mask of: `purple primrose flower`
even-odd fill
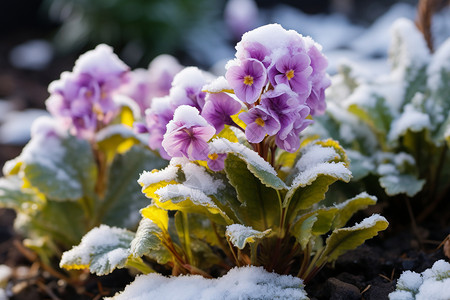
[[[215,94],[209,94],[207,97],[206,102],[201,113],[201,114],[209,123],[215,127],[217,133],[224,129],[224,125],[229,125],[233,124],[233,120],[231,119],[231,115],[235,115],[239,112],[241,108],[241,104],[230,96],[224,93],[219,93]]]
[[[261,93],[263,88],[267,82],[267,73],[265,68],[263,64],[259,61],[255,59],[246,59],[241,62],[241,65],[235,65],[230,67],[227,71],[225,76],[228,81],[230,85],[234,90],[237,97],[244,102],[251,104],[255,102],[259,97]]]
[[[308,55],[304,53],[300,53],[293,56],[287,55],[282,56],[269,70],[269,78],[273,86],[280,84],[285,84],[289,86],[292,90],[300,95],[307,97],[311,90],[311,82],[307,79],[311,74],[313,70],[310,66],[311,61]]]
[[[174,157],[186,157],[191,160],[206,160],[208,155],[209,149],[208,141],[212,138],[216,131],[213,126],[209,125],[205,119],[199,115],[199,111],[194,107],[186,105],[182,105],[175,110],[173,119],[167,125],[167,131],[164,135],[162,142],[163,147],[169,156]]]
[[[82,55],[76,62],[73,72],[64,72],[59,80],[52,82],[49,87],[50,96],[46,103],[47,108],[50,113],[56,117],[63,120],[63,125],[71,129],[73,133],[79,136],[90,139],[98,129],[98,125],[107,124],[114,116],[119,107],[114,103],[112,96],[120,86],[126,82],[129,69],[112,51],[111,47],[104,45],[99,45],[93,50],[89,51]]]
[[[280,124],[279,120],[264,107],[260,105],[251,109],[247,112],[244,112],[239,115],[239,117],[247,126],[245,130],[245,134],[249,142],[254,143],[258,143],[262,141],[267,134],[271,136],[276,134],[280,128]]]

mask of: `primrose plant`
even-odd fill
[[[423,210],[421,219],[426,217],[446,195],[450,186],[448,181],[450,156],[448,149],[450,142],[450,102],[448,96],[450,92],[450,39],[443,43],[434,53],[430,53],[423,37],[412,21],[400,19],[393,25],[390,55],[391,70],[389,74],[377,75],[362,72],[355,66],[343,65],[339,74],[332,79],[334,83],[328,94],[328,108],[324,116],[319,117],[308,134],[335,138],[345,147],[352,162],[351,167],[355,182],[364,182],[370,174],[375,175],[378,179],[380,187],[390,196],[405,194],[409,197],[416,197]]]
[[[99,45],[96,49],[86,53],[78,59],[72,72],[64,72],[59,80],[54,81],[49,87],[50,96],[46,103],[50,116],[39,119],[33,124],[30,141],[23,150],[20,156],[6,163],[3,170],[5,177],[0,179],[0,206],[14,208],[17,213],[15,227],[25,238],[25,245],[36,251],[44,264],[49,267],[60,259],[62,252],[79,243],[83,235],[91,229],[101,224],[105,224],[133,229],[137,227],[140,217],[137,211],[146,205],[146,200],[135,185],[136,176],[145,169],[163,167],[168,163],[147,147],[146,142],[141,143],[138,135],[134,133],[132,126],[135,119],[140,119],[138,102],[118,93],[127,87],[131,95],[132,75],[128,67],[114,54],[109,46]]]
[[[388,226],[387,220],[378,215],[374,215],[351,227],[343,227],[355,212],[375,203],[376,198],[363,193],[344,202],[329,207],[321,205],[329,186],[337,180],[348,182],[351,177],[348,159],[343,149],[335,140],[300,139],[301,132],[312,122],[312,118],[326,110],[324,91],[331,83],[325,71],[327,64],[319,45],[312,40],[274,24],[264,26],[244,34],[237,46],[236,58],[228,63],[226,76],[216,78],[193,67],[187,67],[175,76],[168,96],[154,98],[146,114],[146,123],[136,125],[140,132],[149,132],[149,146],[171,160],[169,166],[160,170],[149,170],[142,173],[138,180],[144,194],[151,199],[149,205],[141,210],[142,219],[136,233],[120,228],[103,225],[94,229],[84,236],[80,244],[63,255],[60,265],[65,268],[89,268],[91,272],[102,275],[109,273],[115,268],[132,267],[138,258],[147,263],[148,272],[176,275],[192,274],[210,278],[221,276],[233,267],[256,266],[242,272],[233,270],[238,277],[245,273],[253,274],[255,287],[265,285],[263,269],[280,274],[290,274],[308,281],[328,262],[334,261],[343,253],[358,246]],[[116,299],[132,299],[138,289],[142,295],[151,295],[152,286],[144,281],[156,281],[167,287],[165,291],[170,295],[171,286],[162,275],[151,274],[141,277]],[[280,285],[284,288],[301,287],[300,282],[282,276]],[[209,285],[227,286],[217,282]],[[185,294],[178,299],[190,299]]]

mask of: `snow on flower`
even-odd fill
[[[128,80],[127,76],[129,69],[113,52],[111,47],[101,44],[94,49],[85,53],[76,61],[73,72],[64,72],[59,80],[52,82],[49,87],[50,96],[46,103],[47,108],[52,115],[62,120],[63,125],[79,136],[91,138],[93,134],[98,128],[99,122],[105,124],[111,120],[118,108],[114,102],[112,96],[117,89]]]
[[[170,121],[167,126],[167,132],[163,135],[162,145],[166,152],[172,157],[186,157],[192,160],[206,160],[209,151],[209,147],[207,143],[213,136],[215,134],[215,130],[213,126],[209,125],[205,119],[199,115],[199,111],[194,107],[186,105],[182,105],[175,110],[173,120]]]

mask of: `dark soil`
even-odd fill
[[[396,280],[404,270],[411,270],[417,272],[421,272],[432,266],[434,262],[440,259],[449,259],[444,256],[442,248],[436,249],[450,232],[450,227],[435,229],[431,226],[418,228],[421,233],[421,244],[409,228],[396,232],[389,231],[381,234],[358,248],[344,254],[333,264],[328,265],[310,282],[306,286],[306,291],[312,300],[316,299],[349,300],[356,299],[377,300],[388,299],[388,294],[395,289]],[[7,288],[12,300],[47,299],[75,299],[100,299],[105,296],[111,296],[125,287],[134,278],[125,270],[116,270],[110,275],[100,277],[84,274],[80,277],[89,278],[76,288],[66,284],[46,271],[39,268],[38,263],[28,260],[26,251],[20,244],[21,238],[14,231],[12,226],[15,216],[14,211],[7,209],[0,209],[0,264],[6,264],[14,269],[14,274]]]

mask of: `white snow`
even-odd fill
[[[193,126],[208,126],[209,124],[199,113],[198,109],[194,107],[187,105],[181,105],[175,110],[173,118],[167,125],[167,134],[179,128],[179,124],[183,124],[185,127],[189,128]]]
[[[9,298],[7,296],[6,291],[2,288],[0,288],[0,300],[8,300]]]
[[[442,259],[433,264],[432,268],[426,270],[420,274],[414,272],[408,271],[403,272],[397,282],[397,290],[389,295],[390,300],[434,300],[446,300],[450,299],[450,264]]]
[[[415,132],[419,132],[424,129],[431,129],[431,122],[428,114],[418,111],[410,104],[404,106],[404,111],[401,116],[393,121],[390,131],[387,138],[391,141],[397,140],[401,136],[405,135],[408,130]]]
[[[203,191],[207,195],[211,195],[216,193],[218,189],[222,189],[225,185],[220,179],[215,179],[205,171],[205,168],[193,163],[188,163],[182,165],[182,169],[185,175],[186,180],[183,183],[185,186]]]
[[[170,164],[165,168],[161,170],[155,172],[149,171],[145,171],[141,174],[139,180],[138,178],[138,183],[142,185],[144,189],[145,188],[151,185],[162,181],[166,181],[168,182],[176,179],[177,177],[178,167],[175,165]]]
[[[338,204],[336,204],[333,206],[339,209],[340,209],[346,206],[347,204],[355,199],[362,198],[370,198],[376,202],[377,202],[377,197],[370,195],[366,192],[362,192],[354,197],[343,202]]]
[[[228,82],[224,76],[220,76],[202,88],[203,91],[207,91],[211,93],[216,93],[220,92],[224,90],[231,90],[231,88]]]
[[[373,215],[367,218],[366,218],[359,223],[357,223],[352,227],[350,228],[353,230],[358,229],[369,228],[375,226],[376,223],[380,221],[384,221],[387,222],[387,221],[384,217],[379,215],[380,214],[373,214]]]
[[[450,38],[448,38],[437,50],[434,54],[428,67],[427,72],[428,77],[427,84],[432,90],[436,90],[445,82],[441,82],[442,78],[441,77],[441,70],[445,70],[446,72],[450,72]]]
[[[173,277],[169,278],[158,274],[153,274],[138,276],[135,281],[126,287],[124,291],[108,299],[121,300],[145,300],[150,299],[171,300],[175,299],[180,300],[210,300],[259,299],[264,300],[275,299],[298,300],[307,299],[301,279],[287,275],[280,275],[273,273],[269,273],[261,267],[253,267],[248,267],[234,268],[221,278],[215,279],[206,279],[198,275]]]
[[[5,265],[0,265],[0,288],[6,286],[7,283],[11,277],[13,272],[11,268],[9,266]],[[0,298],[1,300],[1,296]]]
[[[105,225],[101,225],[98,227],[94,228],[85,235],[83,237],[79,245],[75,246],[70,250],[63,253],[60,264],[61,268],[66,264],[70,266],[74,261],[79,265],[89,265],[91,261],[91,255],[97,252],[96,249],[100,249],[110,247],[116,247],[117,248],[107,253],[105,258],[104,265],[108,263],[112,265],[123,259],[123,257],[128,257],[129,253],[129,249],[119,248],[121,242],[119,237],[123,235],[130,235],[128,230],[116,227],[112,227]]]
[[[130,138],[135,137],[136,139],[136,135],[131,127],[121,124],[114,124],[108,126],[97,132],[96,136],[96,140],[97,142],[105,140],[115,135],[118,135],[124,138]]]
[[[233,153],[241,155],[248,162],[252,165],[261,170],[265,171],[274,175],[278,175],[277,174],[274,168],[254,151],[241,144],[237,143],[230,142],[229,140],[221,138],[212,140],[209,144],[210,148],[209,154],[218,153]]]
[[[377,168],[377,173],[382,176],[392,174],[398,174],[399,172],[396,166],[392,164],[380,164]]]
[[[22,69],[37,70],[41,70],[47,67],[53,58],[54,54],[53,48],[49,42],[42,40],[30,40],[13,48],[9,55],[9,59],[11,63],[14,67]]]
[[[186,67],[174,76],[172,83],[172,87],[182,88],[183,89],[187,87],[193,87],[200,88],[209,81],[211,75],[203,71],[196,67]]]
[[[296,168],[297,168],[299,172],[303,172],[308,169],[317,165],[323,163],[339,158],[339,156],[336,152],[333,147],[324,147],[320,145],[314,144],[310,144],[304,149],[302,149],[302,154],[300,158],[296,164]]]
[[[183,201],[187,199],[191,200],[194,204],[210,208],[218,209],[213,201],[202,191],[198,189],[189,187],[182,184],[169,184],[155,191],[155,193],[160,197],[159,201],[163,202],[170,201],[173,203],[178,203]]]
[[[411,67],[416,70],[423,66],[427,65],[430,59],[430,53],[422,34],[415,25],[412,20],[401,18],[396,20],[391,29],[392,43],[390,50],[390,56],[393,60],[393,64],[394,70],[398,70],[400,72],[399,76],[403,76],[402,72],[406,71],[406,68]]]
[[[385,56],[388,50],[390,42],[390,36],[388,33],[393,23],[398,19],[403,17],[411,20],[415,18],[416,10],[414,6],[403,3],[397,3],[390,8],[384,15],[380,17],[359,37],[354,40],[350,45],[350,47],[359,53],[365,54],[367,56],[371,56],[378,55]]]
[[[243,249],[247,242],[253,242],[257,238],[262,238],[272,230],[268,229],[263,232],[256,230],[251,227],[240,224],[227,225],[225,235],[230,238],[231,243],[238,248]]]
[[[24,145],[29,141],[30,137],[30,129],[34,121],[41,116],[45,116],[49,115],[45,110],[37,109],[29,109],[22,111],[11,111],[2,115],[3,123],[0,127],[0,143],[6,144],[19,145]]]
[[[347,182],[351,179],[351,171],[345,166],[343,162],[336,163],[332,162],[330,163],[321,163],[313,166],[298,174],[293,181],[291,187],[293,188],[299,186],[303,187],[309,185],[316,180],[319,175],[324,175],[331,176],[344,181]]]

